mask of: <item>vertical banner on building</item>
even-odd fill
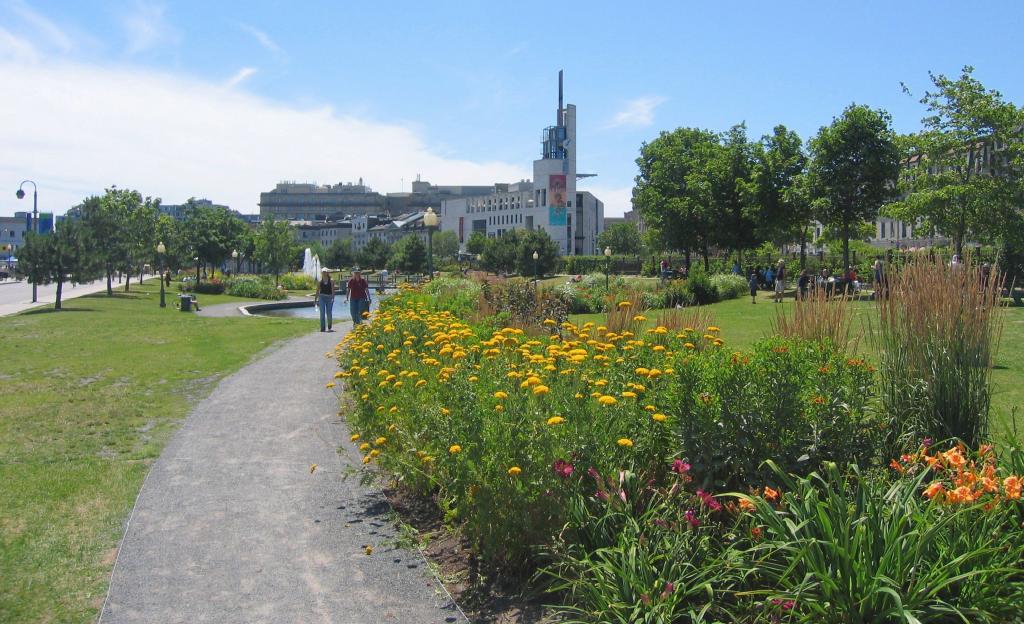
[[[459,242],[461,243],[465,242],[464,239],[464,221],[465,217],[460,215],[459,220],[458,230]]]
[[[548,192],[549,198],[549,225],[554,226],[565,226],[567,221],[566,200],[567,202],[566,175],[562,174],[551,174],[549,178]]]

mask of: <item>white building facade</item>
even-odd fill
[[[559,72],[559,103],[556,115],[556,124],[545,129],[542,136],[542,155],[533,164],[533,180],[506,184],[496,184],[490,194],[442,200],[440,208],[441,229],[457,232],[462,250],[473,232],[481,232],[493,238],[513,229],[544,229],[566,255],[593,255],[598,254],[596,240],[604,227],[604,204],[591,193],[577,190],[576,107],[571,104],[563,106],[562,76]]]

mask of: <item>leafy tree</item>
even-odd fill
[[[435,232],[433,236],[433,251],[436,258],[447,259],[451,259],[455,258],[459,250],[459,243],[457,233],[450,231],[445,231]]]
[[[597,241],[600,250],[610,247],[615,254],[622,255],[638,255],[642,252],[643,244],[638,228],[634,223],[614,223],[599,234]]]
[[[929,74],[935,90],[926,92],[921,101],[930,113],[922,121],[924,130],[907,138],[906,164],[898,186],[903,198],[889,205],[886,214],[905,221],[921,221],[921,226],[934,229],[951,237],[957,254],[962,254],[965,240],[971,236],[980,242],[993,243],[1002,239],[1005,233],[1019,231],[1020,217],[1021,184],[1024,179],[1024,116],[1019,108],[1005,101],[998,91],[988,90],[972,75],[973,67],[966,66],[956,81],[944,75]]]
[[[128,292],[132,273],[138,271],[141,282],[144,264],[155,264],[157,242],[155,238],[160,200],[147,197],[143,200],[139,194],[134,191],[136,200],[127,204],[128,209],[124,216],[124,224],[123,257],[119,268],[126,274],[125,291]]]
[[[327,266],[340,269],[351,266],[355,262],[355,257],[352,251],[352,242],[351,238],[343,238],[335,240],[328,248],[324,260]]]
[[[84,282],[93,279],[99,271],[99,264],[93,260],[94,256],[88,245],[89,236],[84,224],[69,220],[61,224],[56,231],[43,235],[29,233],[22,248],[21,261],[30,265],[28,273],[30,281],[37,284],[56,283],[55,310],[61,310],[63,285],[65,281]]]
[[[711,187],[710,192],[712,219],[716,225],[708,235],[713,244],[726,250],[742,252],[757,247],[756,230],[756,210],[752,209],[754,197],[749,191],[754,161],[755,145],[747,139],[745,123],[734,126],[722,136],[720,145],[712,151],[712,156],[704,165],[707,169],[705,175]]]
[[[404,273],[421,273],[427,271],[427,247],[417,234],[409,234],[400,239],[392,246],[390,262],[395,265]]]
[[[497,237],[488,239],[482,255],[482,263],[485,270],[497,273],[501,272],[510,273],[516,270],[520,238],[519,230],[512,229]]]
[[[357,262],[364,268],[379,269],[386,268],[390,258],[391,253],[390,246],[381,239],[374,237],[369,240],[357,254]]]
[[[636,162],[639,170],[633,192],[633,204],[649,225],[659,232],[665,248],[684,250],[686,264],[689,268],[692,249],[702,251],[707,265],[707,253],[711,240],[710,235],[716,227],[711,209],[712,191],[707,175],[710,163],[720,148],[719,136],[713,132],[692,128],[680,128],[670,132],[663,132],[652,142],[643,144]]]
[[[516,246],[515,265],[519,274],[523,276],[546,275],[554,272],[558,265],[561,255],[561,250],[559,246],[542,227],[534,230],[525,230],[517,235],[518,241]],[[536,261],[532,258],[535,251],[539,255]]]
[[[166,269],[176,271],[189,262],[189,250],[185,242],[181,223],[169,215],[161,214],[156,218],[155,237],[156,243],[163,242],[167,251],[162,259],[158,258],[155,265],[159,270]]]
[[[474,231],[466,242],[466,249],[468,253],[475,254],[483,254],[488,244],[489,240],[485,233],[478,231]]]
[[[255,247],[255,257],[260,264],[275,275],[275,285],[279,284],[280,273],[287,268],[294,246],[294,237],[293,228],[285,221],[276,221],[272,217],[260,223],[254,237]]]
[[[199,264],[204,265],[208,264],[213,267],[220,266],[229,258],[232,251],[237,248],[247,228],[244,222],[224,207],[197,204],[193,198],[186,202],[184,229],[186,237]],[[197,278],[199,274],[199,266],[197,266]]]
[[[810,224],[813,218],[813,214],[806,174],[807,160],[799,134],[778,124],[771,134],[763,136],[754,153],[755,160],[751,178],[751,191],[755,199],[756,238],[760,241],[770,241],[778,246],[796,240],[800,240],[803,259]]]
[[[891,125],[891,118],[888,112],[854,104],[846,108],[841,117],[834,119],[831,125],[821,128],[810,144],[811,158],[810,170],[815,184],[815,194],[823,200],[818,206],[818,219],[824,224],[836,228],[843,242],[844,267],[849,264],[849,239],[860,223],[876,218],[881,207],[891,198],[899,169],[900,154]]]

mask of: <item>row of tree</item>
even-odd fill
[[[326,267],[341,268],[357,265],[371,269],[396,268],[406,273],[424,273],[428,268],[428,247],[421,237],[415,234],[409,234],[390,245],[380,238],[372,238],[358,252],[354,252],[351,238],[339,239],[325,249],[315,243],[309,246],[311,252],[319,256]],[[435,261],[439,264],[455,261],[459,250],[459,243],[457,235],[450,231],[434,232],[432,242]]]
[[[289,266],[296,246],[292,229],[286,222],[264,221],[255,231],[227,208],[188,201],[183,221],[159,212],[160,200],[143,196],[138,191],[110,188],[103,195],[88,198],[58,225],[54,232],[46,234],[29,233],[19,253],[19,268],[33,284],[57,283],[56,309],[60,309],[63,282],[83,282],[106,277],[108,297],[113,295],[113,277],[118,274],[126,274],[125,291],[129,291],[132,274],[142,276],[146,265],[153,270],[177,270],[195,265],[197,280],[206,268],[224,266],[235,251],[276,275]],[[164,243],[165,254],[158,254],[158,243]]]
[[[933,74],[933,88],[921,100],[928,110],[921,133],[897,136],[887,112],[854,103],[806,143],[783,124],[756,141],[749,140],[744,123],[721,133],[695,128],[679,128],[641,146],[633,202],[651,228],[647,242],[653,249],[683,250],[688,265],[691,253],[700,253],[706,262],[711,248],[742,254],[767,242],[780,245],[799,241],[803,258],[813,219],[823,223],[833,239],[842,242],[844,265],[849,264],[849,240],[863,237],[864,226],[882,213],[950,236],[959,254],[968,239],[991,244],[1024,237],[1024,182],[1024,117],[1021,110],[978,82],[968,66],[957,80]]]

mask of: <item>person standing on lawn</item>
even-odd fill
[[[758,290],[759,284],[758,276],[756,272],[752,271],[749,277],[748,281],[749,291],[752,298],[752,304],[756,304],[756,298]]]
[[[324,269],[321,275],[321,279],[317,285],[316,305],[319,307],[320,327],[320,332],[332,331],[333,319],[333,305],[335,294],[335,286],[328,270]]]
[[[369,285],[367,281],[362,275],[360,271],[356,269],[347,284],[347,300],[350,306],[350,313],[354,324],[359,325],[362,320],[362,316],[364,312],[368,312],[370,304]]]
[[[775,302],[780,303],[783,297],[785,286],[785,280],[786,276],[785,271],[785,261],[780,258],[775,273]]]

